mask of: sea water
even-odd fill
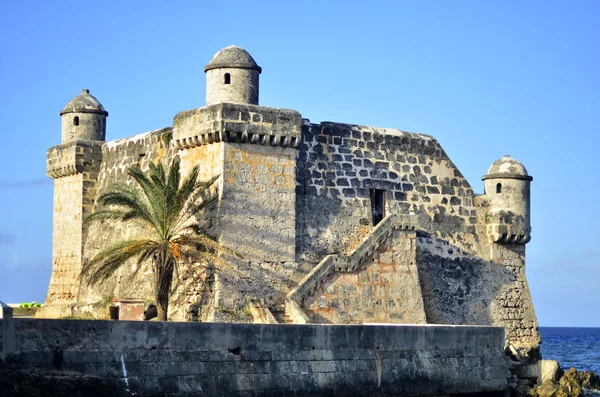
[[[600,376],[600,328],[577,328],[555,327],[539,327],[542,337],[541,352],[544,359],[556,360],[564,370],[574,367],[579,371],[596,371]]]

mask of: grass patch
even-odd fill
[[[13,315],[22,315],[20,316],[29,315],[34,316],[36,313],[40,308],[38,307],[15,307],[17,308],[13,308]]]

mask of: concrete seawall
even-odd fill
[[[79,376],[97,378],[108,388],[121,390],[123,394],[189,396],[286,396],[290,395],[372,396],[433,396],[469,393],[491,393],[506,390],[509,374],[507,357],[503,354],[504,330],[498,327],[471,326],[391,325],[297,325],[149,322],[26,319],[14,320],[16,349],[0,362],[0,367],[8,370],[34,368],[49,376],[68,373],[71,380]]]

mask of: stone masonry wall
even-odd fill
[[[46,300],[47,307],[42,310],[45,316],[62,316],[71,314],[71,307],[76,304],[79,294],[79,277],[83,256],[83,245],[88,235],[88,227],[84,221],[91,212],[97,188],[98,170],[100,163],[99,143],[91,141],[79,141],[53,147],[48,151],[47,162],[47,169],[48,175],[54,178],[53,239],[53,269]]]
[[[296,184],[295,177],[296,167],[295,148],[225,143],[224,184],[221,211],[223,242],[238,250],[248,261],[275,261],[282,262],[295,260],[295,194]]]
[[[375,323],[426,324],[426,319],[416,261],[416,237],[415,232],[396,230],[378,248],[362,267],[355,271],[344,273],[333,273],[328,280],[304,303],[312,323],[350,324],[355,323]]]
[[[212,151],[211,147],[219,147],[219,158],[212,156],[206,163],[219,165],[221,196],[218,207],[211,215],[215,227],[215,234],[224,245],[236,251],[242,257],[226,256],[229,266],[220,269],[214,283],[214,304],[221,312],[217,318],[211,317],[206,319],[224,321],[239,321],[239,318],[225,318],[222,313],[246,311],[251,300],[264,301],[267,306],[280,305],[286,292],[295,280],[299,280],[308,270],[302,268],[295,260],[295,176],[296,162],[295,151],[301,137],[299,113],[291,110],[227,103],[182,112],[175,116],[173,134],[174,146],[179,149],[182,163],[202,161],[191,154],[200,151]]]
[[[417,243],[417,264],[428,323],[457,324],[494,324],[506,326],[511,342],[520,343],[531,335],[531,340],[539,339],[535,317],[528,307],[532,307],[528,289],[522,280],[512,282],[511,269],[520,266],[519,258],[507,254],[504,262],[490,260],[491,251],[504,252],[506,247],[488,241],[485,219],[489,210],[487,201],[475,196],[471,187],[447,156],[437,141],[429,136],[387,129],[326,122],[314,125],[304,120],[302,143],[299,147],[297,165],[297,256],[300,261],[319,262],[326,254],[346,254],[368,233],[371,219],[370,189],[385,190],[386,212],[401,213],[415,212],[420,237]],[[506,294],[517,297],[510,301],[517,305],[511,314],[499,314],[503,310],[490,308],[507,306]]]
[[[493,324],[505,326],[507,334],[507,339],[516,345],[526,348],[537,347],[541,340],[541,336],[538,329],[538,325],[525,273],[525,247],[521,244],[510,244],[502,246],[496,244],[492,254],[494,264],[507,270],[509,281],[503,285],[490,306],[490,311],[494,320]]]
[[[490,310],[490,306],[502,285],[508,282],[506,271],[502,266],[494,265],[474,255],[459,249],[449,242],[427,233],[419,232],[417,240],[417,259],[428,323],[451,324],[494,324]]]
[[[77,174],[54,180],[54,196],[55,197],[53,218],[53,266],[49,289],[45,301],[54,305],[73,305],[77,301],[79,285],[77,281],[81,270],[82,248],[82,231],[81,227],[82,215],[82,194],[83,174]]]
[[[107,395],[106,390],[119,390],[125,395],[212,396],[252,395],[257,396],[290,395],[373,396],[435,396],[462,393],[502,392],[507,389],[508,361],[503,351],[503,328],[454,326],[382,326],[264,325],[239,324],[16,319],[17,350],[0,367],[14,369],[35,368],[39,376],[61,377],[77,384],[78,380],[100,382],[96,388],[98,395]]]
[[[168,149],[166,140],[172,129],[162,129],[119,140],[107,142],[102,145],[102,163],[99,169],[97,194],[93,196],[94,211],[98,208],[95,199],[101,194],[105,192],[114,184],[131,184],[133,180],[127,174],[127,170],[135,164],[139,164],[143,170],[148,170],[148,160],[163,162],[167,166],[173,154]],[[75,309],[75,314],[79,316],[92,315],[96,317],[106,318],[108,314],[107,308],[113,298],[137,298],[153,300],[153,293],[152,284],[153,276],[148,265],[134,275],[135,266],[132,260],[130,265],[123,266],[116,271],[113,277],[100,284],[93,287],[88,286],[86,280],[80,279],[81,289],[78,305]],[[89,224],[89,233],[83,244],[83,260],[89,260],[97,253],[116,242],[125,239],[143,237],[138,228],[119,222],[112,222],[102,221]],[[110,233],[105,232],[110,227]]]
[[[295,149],[289,148],[244,144],[224,143],[224,167],[222,196],[219,211],[219,219],[221,242],[226,246],[236,251],[241,257],[230,255],[226,257],[230,266],[220,270],[217,286],[217,306],[224,308],[241,310],[248,306],[251,299],[263,300],[268,307],[280,304],[286,292],[292,284],[294,278],[300,278],[305,274],[295,260]]]
[[[310,124],[306,121],[303,126],[303,141],[298,152],[298,197],[297,201],[298,223],[297,239],[301,257],[311,261],[319,261],[325,254],[342,253],[348,250],[351,240],[361,233],[361,225],[370,224],[371,214],[369,189],[380,189],[386,192],[387,211],[399,213],[417,212],[425,213],[434,221],[439,232],[448,235],[464,232],[466,243],[473,243],[473,238],[466,235],[475,233],[476,213],[473,203],[473,192],[469,184],[448,158],[437,141],[430,136],[404,132],[397,130],[332,123]]]

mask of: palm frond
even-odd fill
[[[148,250],[156,250],[157,246],[156,242],[148,239],[136,239],[118,242],[97,254],[82,267],[82,274],[87,281],[87,285],[95,285],[107,279],[121,266],[128,260],[141,254],[147,253]]]
[[[211,188],[219,177],[220,176],[214,176],[210,181],[198,183],[196,186],[196,190],[191,194],[182,202],[178,204],[179,207],[177,212],[173,211],[172,213],[172,217],[169,221],[171,225],[171,232],[174,236],[180,234],[184,229],[188,227],[190,223],[195,223],[193,218],[202,210],[213,202],[218,199],[218,193],[212,190]]]
[[[142,171],[138,164],[128,168],[128,174],[135,179],[142,189],[143,193],[145,196],[149,211],[155,223],[158,227],[159,234],[163,236],[165,235],[165,223],[167,210],[164,192],[164,187],[154,183],[151,178],[147,177]]]
[[[121,219],[128,213],[124,211],[116,209],[104,209],[95,212],[89,215],[85,220],[86,223],[91,222],[110,219],[113,220]]]
[[[100,196],[98,200],[99,204],[105,207],[118,207],[113,210],[123,212],[122,220],[128,221],[135,220],[142,224],[146,223],[153,228],[160,234],[160,226],[150,210],[147,200],[139,191],[123,185],[112,185],[107,191]],[[93,214],[89,216],[93,220],[96,216]],[[103,209],[97,212],[112,210],[110,209]]]
[[[200,170],[198,166],[192,168],[186,177],[182,180],[179,158],[174,158],[167,173],[161,162],[149,162],[149,170],[146,175],[137,164],[128,169],[128,175],[140,186],[136,188],[123,185],[113,185],[99,197],[98,203],[102,207],[90,216],[88,220],[117,220],[134,223],[147,232],[151,231],[155,233],[155,237],[144,239],[134,239],[120,242],[100,252],[84,265],[82,274],[89,285],[97,284],[111,277],[119,267],[131,260],[134,267],[134,278],[147,261],[152,263],[156,301],[161,318],[165,319],[168,308],[168,296],[171,291],[173,277],[179,278],[184,265],[190,266],[193,272],[198,262],[210,267],[234,269],[222,258],[220,254],[231,254],[239,256],[235,251],[221,246],[217,241],[203,234],[196,218],[199,212],[218,198],[218,192],[213,188],[219,176],[215,176],[208,181],[198,182]]]
[[[229,248],[222,245],[213,239],[205,235],[183,235],[174,239],[173,242],[182,246],[191,247],[196,250],[206,252],[211,254],[216,255],[223,253],[235,254],[235,251]]]

